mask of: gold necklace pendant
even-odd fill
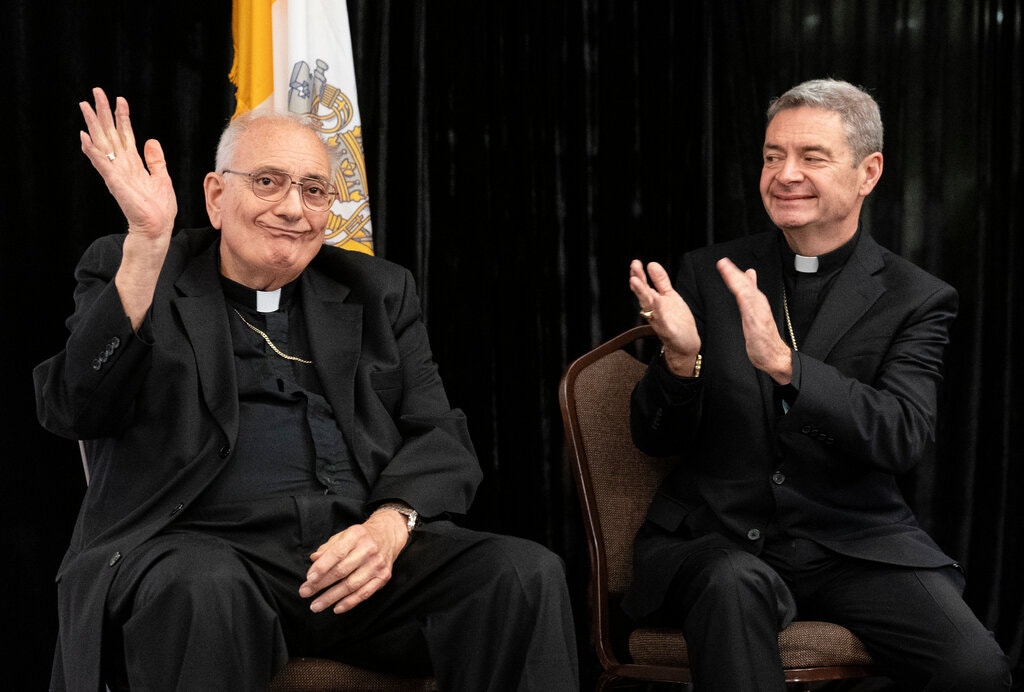
[[[244,324],[251,330],[263,338],[266,343],[272,350],[276,354],[284,359],[304,364],[312,364],[312,361],[287,354],[280,350],[273,342],[267,334],[246,320],[237,309],[232,308],[235,313]]]

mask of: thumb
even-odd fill
[[[167,176],[165,156],[162,147],[158,141],[154,139],[150,139],[145,142],[144,147],[144,156],[147,167],[152,175],[158,172]]]

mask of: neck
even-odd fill
[[[836,232],[826,232],[819,229],[800,228],[796,229],[781,229],[788,245],[796,254],[811,257],[824,255],[841,247],[853,238],[856,233],[857,227],[855,224],[852,229],[840,229]]]
[[[240,272],[228,266],[222,261],[220,268],[221,274],[227,278],[241,285],[254,290],[266,292],[276,291],[297,278],[297,274],[288,273],[260,272]]]

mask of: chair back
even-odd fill
[[[568,366],[560,381],[559,398],[566,439],[567,455],[579,495],[590,560],[590,600],[592,635],[596,642],[608,642],[610,620],[616,618],[618,603],[632,578],[632,553],[635,533],[645,518],[651,499],[659,485],[678,457],[661,459],[648,456],[634,446],[630,433],[629,406],[631,392],[648,367],[635,353],[642,352],[641,339],[656,339],[652,328],[645,325],[629,330],[583,355]],[[616,657],[614,651],[606,650],[598,654],[614,664]]]

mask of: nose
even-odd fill
[[[776,177],[781,183],[786,184],[800,181],[803,177],[802,170],[800,166],[800,162],[797,157],[787,156],[784,160],[781,167],[777,172]]]
[[[304,206],[302,200],[302,191],[301,184],[292,180],[284,197],[276,203],[278,207],[283,209],[288,215],[301,216],[303,212]]]

